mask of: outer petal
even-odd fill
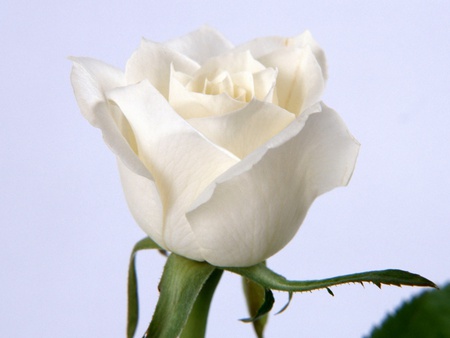
[[[297,115],[302,113],[306,109],[319,102],[324,88],[325,84],[321,68],[309,46],[302,49],[294,48],[278,50],[259,59],[264,65],[278,69],[277,90],[278,104],[282,107]]]
[[[146,40],[142,40],[139,47],[129,59],[126,66],[126,79],[128,84],[134,84],[146,79],[150,81],[153,86],[167,99],[169,94],[169,86],[171,67],[172,64],[178,71],[188,74],[194,73],[200,66],[188,57],[162,44],[153,42]]]
[[[187,215],[205,258],[209,263],[219,266],[250,266],[266,259],[277,252],[289,242],[297,231],[314,199],[320,194],[347,183],[352,174],[359,147],[358,142],[350,135],[343,122],[333,110],[323,106],[322,112],[310,115],[304,114],[281,133],[220,177],[198,198]]]
[[[295,119],[295,115],[273,104],[254,100],[244,107],[244,108],[226,115],[191,119],[188,122],[214,143],[228,150],[240,158],[243,158],[252,152],[257,148],[279,133]]]
[[[109,97],[118,105],[127,118],[136,137],[139,156],[155,177],[155,181],[163,202],[164,211],[163,240],[163,246],[176,253],[195,260],[204,260],[202,256],[191,228],[185,217],[186,210],[203,190],[215,179],[238,161],[232,154],[214,145],[200,134],[178,115],[168,103],[148,81],[144,81],[138,84],[117,89],[109,93]]]
[[[83,115],[88,119],[91,124],[101,129],[105,141],[118,158],[118,164],[124,191],[131,212],[140,226],[157,242],[162,244],[162,220],[163,214],[161,201],[151,174],[137,156],[135,139],[127,121],[117,107],[106,102],[105,92],[114,88],[125,84],[124,76],[122,72],[98,61],[86,58],[73,58],[74,64],[71,76],[74,92]]]
[[[127,121],[122,117],[112,115],[115,109],[106,102],[105,92],[113,88],[124,85],[125,81],[123,73],[119,70],[103,63],[99,61],[87,58],[72,58],[74,63],[71,75],[72,85],[74,89],[74,93],[81,111],[84,116],[92,125],[101,129],[106,143],[116,155],[124,162],[126,166],[139,175],[152,179],[152,176],[135,154],[133,147],[135,142],[134,136],[127,127]]]
[[[122,185],[127,203],[131,213],[137,223],[145,233],[163,248],[168,249],[164,244],[163,233],[163,209],[160,197],[155,182],[135,173],[135,172],[131,170],[119,159],[117,160]]]
[[[233,44],[217,31],[207,26],[201,28],[182,37],[166,42],[165,45],[170,48],[180,53],[185,55],[201,64],[210,58],[226,52],[233,48]]]
[[[290,47],[302,48],[309,47],[312,51],[320,66],[325,79],[327,78],[327,67],[325,54],[318,44],[313,38],[309,31],[305,31],[305,32],[297,36],[290,38],[286,38],[277,36],[269,37],[257,38],[235,48],[238,51],[242,51],[249,50],[252,54],[257,59],[273,52],[279,49]]]
[[[76,57],[71,57],[73,64],[71,75],[71,80],[77,102],[83,115],[93,126],[98,127],[98,120],[102,118],[94,108],[98,103],[106,101],[105,92],[116,87],[125,85],[125,78],[122,71],[104,63],[90,58]]]

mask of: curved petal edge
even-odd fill
[[[359,144],[348,131],[345,125],[336,112],[322,104],[322,111],[297,120],[290,125],[273,140],[265,145],[221,176],[196,201],[188,213],[187,217],[198,240],[204,259],[215,266],[251,266],[268,258],[284,247],[294,236],[301,224],[311,204],[317,196],[338,186],[346,185],[352,174],[359,148]]]

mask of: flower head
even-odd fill
[[[101,129],[105,140],[117,157],[122,184],[131,213],[144,231],[163,248],[194,260],[205,260],[216,266],[249,266],[263,261],[283,248],[295,235],[314,199],[321,194],[347,183],[352,174],[359,147],[336,112],[324,105],[320,100],[326,79],[325,58],[323,52],[308,32],[293,38],[270,37],[257,39],[236,48],[214,29],[204,27],[188,35],[162,44],[144,40],[128,61],[125,72],[89,58],[73,58],[72,83],[81,111],[92,124]]]

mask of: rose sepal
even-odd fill
[[[264,262],[248,267],[216,267],[205,262],[194,261],[172,253],[167,260],[159,286],[160,296],[152,320],[144,337],[163,338],[203,338],[205,334],[208,314],[211,301],[224,269],[240,275],[244,278],[244,291],[248,303],[251,317],[241,320],[245,322],[253,322],[255,331],[258,337],[262,337],[268,314],[272,308],[274,301],[272,290],[289,292],[289,301],[279,312],[284,311],[290,303],[293,293],[325,289],[333,296],[330,287],[350,283],[372,283],[381,288],[381,284],[400,286],[405,285],[438,288],[433,282],[419,275],[405,271],[393,269],[365,272],[334,277],[320,280],[296,281],[289,280],[268,268]],[[138,304],[137,283],[135,265],[135,256],[138,251],[146,249],[162,249],[148,237],[137,243],[133,249],[130,261],[128,287],[128,317],[127,338],[133,338],[136,329],[138,318]]]
[[[205,334],[210,304],[215,290],[223,271],[205,262],[194,261],[172,253],[167,259],[159,286],[160,294],[152,320],[144,337],[160,338],[202,338]],[[127,334],[128,338],[134,337],[138,321],[138,313],[139,311],[135,259],[137,251],[148,249],[162,249],[148,237],[137,243],[133,248],[130,260],[128,279],[128,315]]]
[[[135,261],[137,252],[142,250],[153,249],[162,250],[162,248],[158,245],[151,239],[148,236],[135,244],[132,251],[129,264],[128,273],[128,283],[127,290],[128,294],[127,315],[127,338],[133,338],[136,330],[139,317],[139,305],[137,283],[137,278]]]
[[[372,271],[347,275],[320,280],[300,281],[291,281],[267,268],[266,263],[261,263],[250,267],[230,268],[224,269],[241,275],[243,279],[244,292],[251,317],[240,320],[244,322],[252,322],[256,334],[258,338],[262,338],[268,315],[272,308],[274,303],[274,299],[271,290],[284,291],[289,292],[289,298],[287,304],[280,309],[276,314],[283,312],[289,306],[294,292],[299,292],[312,291],[320,289],[326,289],[329,294],[335,296],[329,287],[349,283],[372,283],[376,285],[380,288],[382,284],[400,286],[404,285],[439,288],[433,282],[419,275],[401,270],[392,269],[377,271]]]
[[[247,305],[248,311],[251,317],[247,318],[241,319],[241,321],[246,322],[252,322],[255,333],[258,338],[262,338],[264,330],[268,320],[268,314],[273,307],[274,299],[273,295],[271,290],[265,288],[261,285],[245,277],[242,277],[242,284],[245,297]]]
[[[391,269],[358,273],[340,276],[319,280],[295,281],[289,280],[271,270],[264,264],[264,263],[260,263],[256,265],[248,267],[227,267],[223,269],[236,273],[257,283],[268,289],[280,291],[295,292],[301,292],[312,291],[322,289],[326,289],[332,296],[333,294],[329,288],[338,285],[352,283],[372,283],[381,288],[381,284],[399,286],[412,286],[429,287],[438,288],[433,282],[419,275],[402,270],[395,269]]]
[[[159,338],[203,338],[206,331],[206,324],[211,300],[216,287],[221,277],[222,271],[207,263],[190,260],[172,253],[167,260],[159,286],[160,294],[157,305],[150,324],[144,337]]]

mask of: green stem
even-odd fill
[[[189,317],[180,337],[181,338],[203,338],[205,337],[207,322],[211,301],[216,288],[219,282],[223,272],[223,270],[219,269],[215,269],[212,273],[209,278],[205,283],[200,293],[197,298],[193,307],[189,315]]]

